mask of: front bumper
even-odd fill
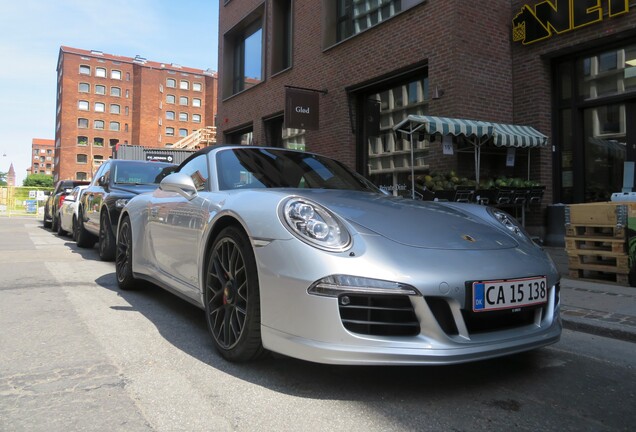
[[[508,249],[485,251],[455,251],[408,248],[373,235],[356,244],[352,250],[338,254],[330,254],[314,249],[295,240],[277,241],[255,249],[261,290],[262,341],[266,349],[293,357],[321,363],[379,365],[451,364],[486,359],[534,349],[558,342],[562,330],[559,313],[558,273],[548,257],[538,251]],[[358,331],[344,323],[338,298],[309,295],[306,290],[312,283],[330,274],[345,274],[398,282],[414,287],[420,294],[404,296],[412,307],[417,327],[402,334]],[[547,275],[549,288],[548,303],[538,309],[526,310],[527,319],[492,328],[473,331],[464,318],[467,310],[466,281],[521,277],[531,275]],[[434,304],[442,302],[448,319],[440,319],[442,314]],[[455,324],[449,326],[444,320],[454,320]]]

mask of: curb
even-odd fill
[[[612,326],[607,324],[602,325],[591,320],[579,319],[566,316],[562,311],[561,316],[562,322],[565,329],[601,336],[624,341],[634,343],[636,343],[636,329],[632,331],[616,326]]]

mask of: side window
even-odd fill
[[[110,164],[102,164],[95,175],[94,180],[93,178],[93,183],[96,184],[99,179],[100,178],[105,175]]]
[[[179,172],[189,175],[192,179],[198,191],[205,191],[208,187],[208,180],[209,176],[207,158],[207,154],[202,154],[191,160],[180,169]]]

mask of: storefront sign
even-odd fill
[[[561,34],[602,21],[605,15],[610,18],[629,13],[629,0],[609,0],[605,1],[595,0],[548,0],[538,3],[533,7],[525,4],[519,13],[514,17],[512,29],[513,35],[513,41],[526,45],[546,39],[556,34]]]
[[[319,126],[319,93],[315,91],[292,88],[286,88],[285,101],[285,106],[284,123],[286,128],[312,130],[318,130]]]

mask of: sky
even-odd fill
[[[21,185],[31,162],[31,142],[33,138],[55,139],[56,69],[60,45],[130,57],[141,56],[152,62],[174,63],[193,68],[217,70],[219,0],[18,0],[3,2],[0,21],[0,172],[8,172],[11,162],[16,172],[16,185]]]

